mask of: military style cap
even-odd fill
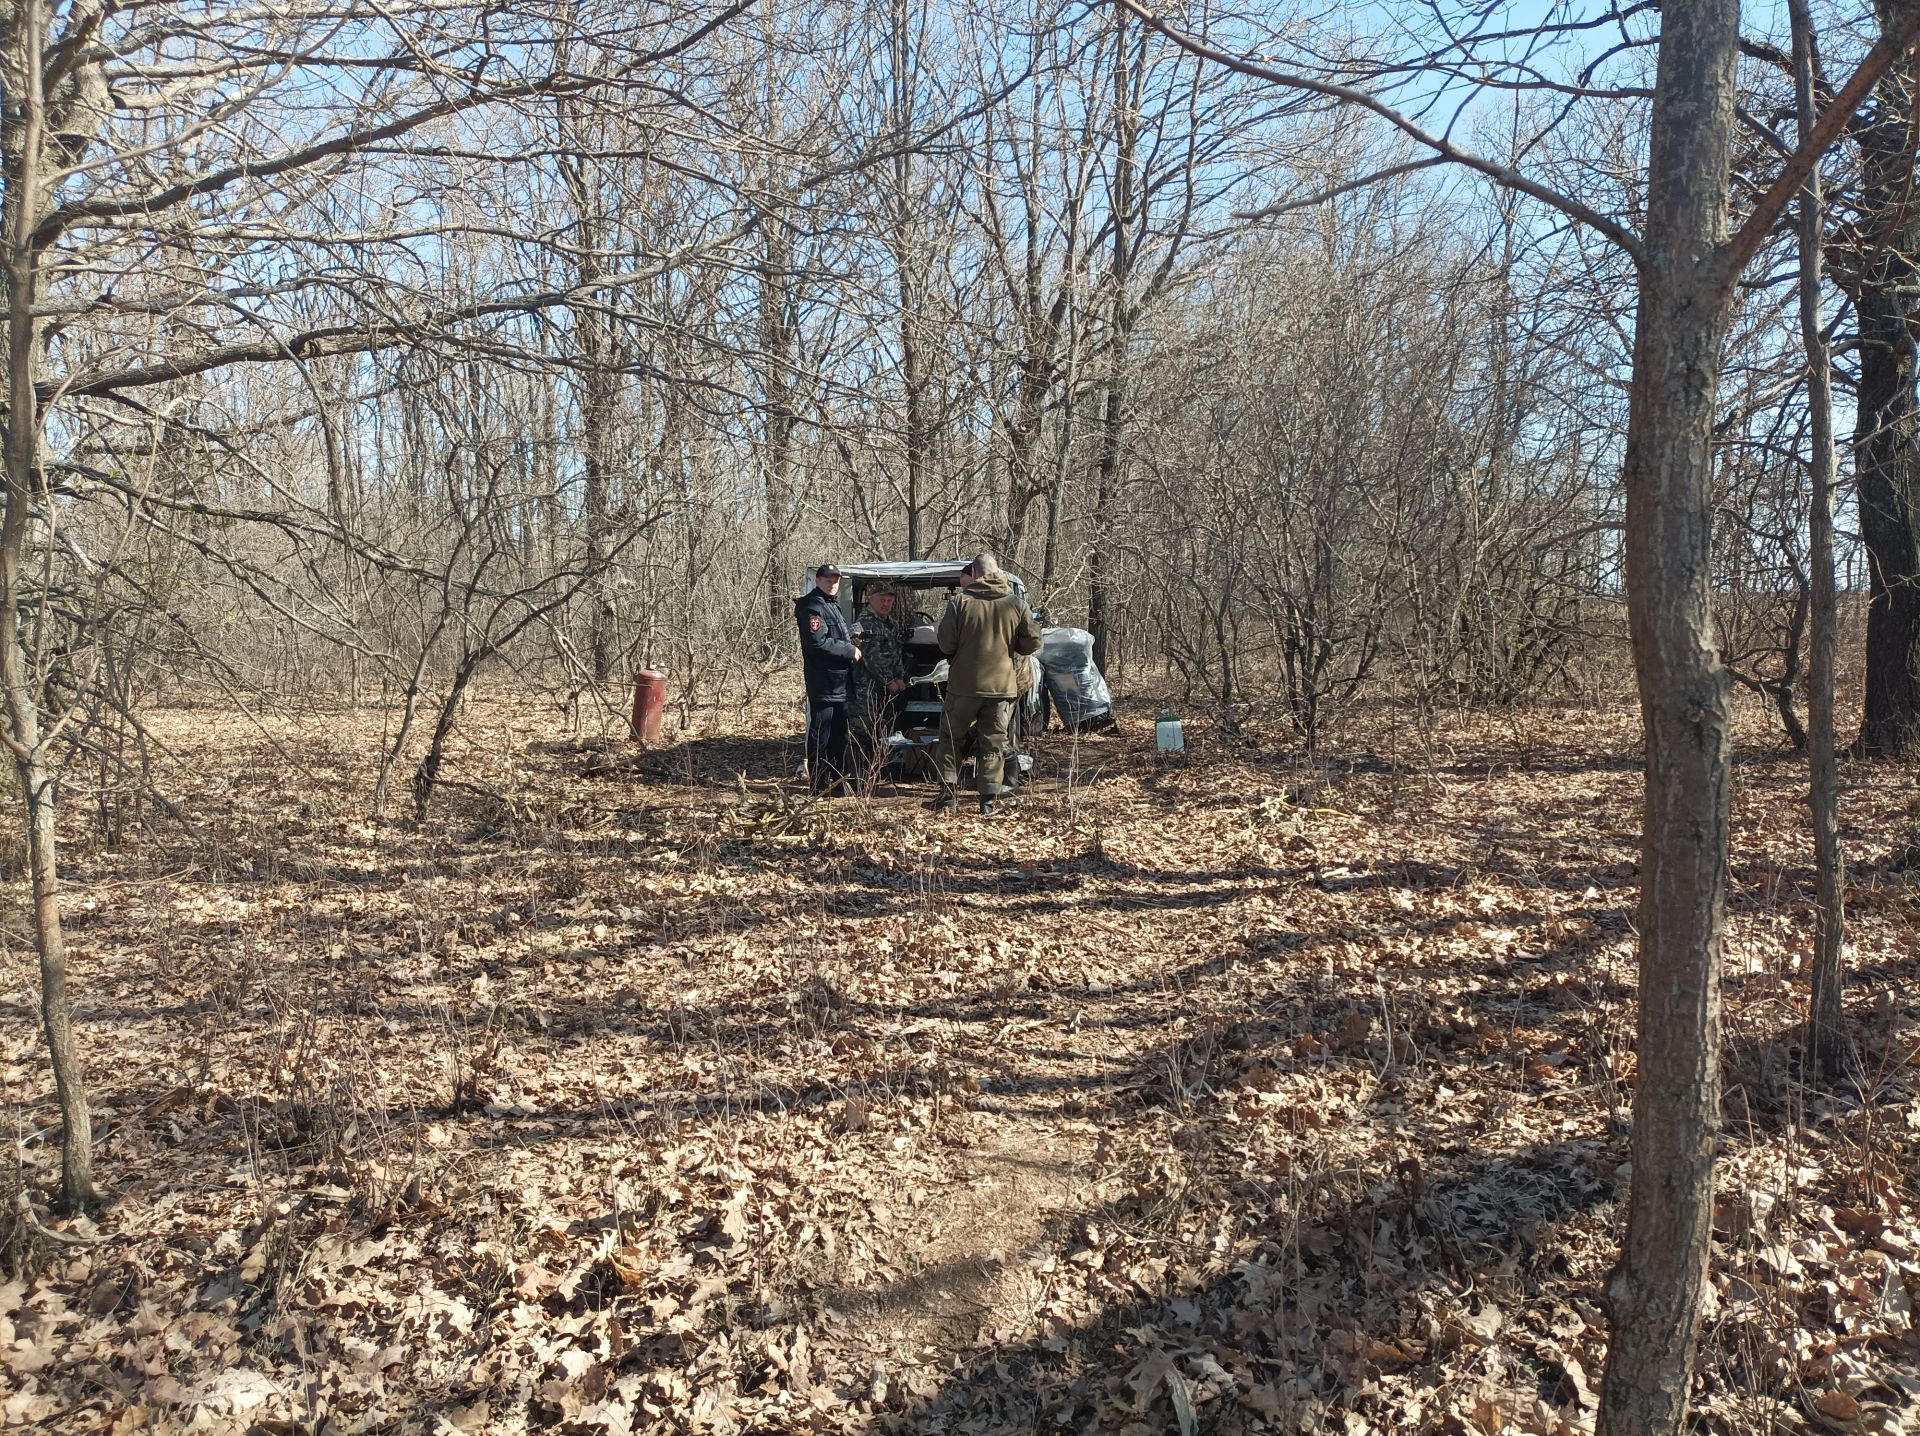
[[[818,566],[815,571],[817,577],[841,577],[841,570],[835,563],[826,563]]]

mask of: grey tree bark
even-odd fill
[[[1808,399],[1811,435],[1809,538],[1811,630],[1809,662],[1808,744],[1810,800],[1816,871],[1816,924],[1806,1051],[1811,1066],[1829,1078],[1838,1075],[1844,1048],[1842,1000],[1844,933],[1843,857],[1838,828],[1838,787],[1835,745],[1835,657],[1837,645],[1833,501],[1836,467],[1832,416],[1831,355],[1820,323],[1824,226],[1820,176],[1817,165],[1809,177],[1799,204],[1799,314],[1808,369]],[[1807,0],[1788,0],[1793,39],[1798,139],[1803,146],[1810,142],[1815,121],[1812,25]]]
[[[40,685],[22,633],[24,564],[37,489],[40,416],[36,386],[41,336],[34,310],[40,278],[36,232],[42,213],[48,159],[47,108],[43,85],[49,18],[45,0],[18,0],[0,15],[0,82],[8,99],[0,126],[0,165],[4,165],[4,227],[7,324],[7,404],[4,454],[5,514],[0,523],[0,700],[4,703],[5,745],[13,758],[23,797],[35,935],[40,971],[42,1018],[63,1125],[61,1198],[66,1209],[80,1209],[95,1199],[90,1103],[72,1022],[58,874],[56,778],[40,710]]]
[[[891,250],[898,295],[898,344],[903,395],[905,483],[905,533],[908,559],[925,557],[924,512],[929,490],[929,465],[935,432],[934,400],[926,334],[928,279],[916,217],[913,152],[902,144],[894,158],[886,240]],[[917,110],[915,26],[924,27],[924,15],[915,16],[908,0],[890,0],[889,127],[896,137],[912,132]]]
[[[767,529],[766,570],[769,645],[791,630],[793,596],[800,582],[792,560],[790,542],[797,515],[795,487],[795,441],[798,425],[793,382],[798,361],[798,330],[793,293],[792,247],[771,164],[768,165],[768,203],[759,232],[755,274],[758,302],[759,371],[763,402],[761,456]]]
[[[1088,558],[1088,628],[1094,638],[1093,661],[1104,672],[1108,669],[1112,616],[1114,506],[1118,493],[1127,407],[1128,356],[1131,343],[1133,310],[1132,275],[1140,70],[1131,54],[1126,10],[1116,8],[1113,71],[1114,147],[1113,176],[1109,194],[1112,254],[1109,282],[1108,365],[1096,473],[1093,531]]]
[[[1729,819],[1729,679],[1718,658],[1710,612],[1710,492],[1715,404],[1731,277],[1726,272],[1729,150],[1734,113],[1738,18],[1737,0],[1711,0],[1663,12],[1652,126],[1626,462],[1629,622],[1647,747],[1641,881],[1637,1080],[1633,1104],[1633,1174],[1626,1239],[1608,1286],[1612,1335],[1598,1426],[1601,1436],[1677,1433],[1686,1418],[1711,1230],[1713,1153],[1718,1122],[1722,936]]]
[[[1871,756],[1909,756],[1920,752],[1920,402],[1916,339],[1920,332],[1920,206],[1912,202],[1916,173],[1916,82],[1910,66],[1885,75],[1872,106],[1854,127],[1861,160],[1859,205],[1865,237],[1857,271],[1850,279],[1858,317],[1859,381],[1856,398],[1855,469],[1862,539],[1868,555],[1869,589],[1864,707],[1856,749]],[[1875,0],[1883,44],[1911,24],[1912,5],[1905,0]]]
[[[1848,83],[1808,130],[1771,187],[1760,196],[1731,240],[1726,236],[1739,12],[1737,0],[1664,8],[1650,138],[1646,231],[1639,252],[1639,301],[1626,461],[1629,622],[1648,747],[1642,865],[1638,1078],[1633,1102],[1633,1179],[1626,1240],[1608,1287],[1613,1335],[1598,1425],[1599,1436],[1676,1436],[1685,1422],[1711,1229],[1720,1042],[1720,963],[1729,824],[1728,678],[1712,640],[1710,571],[1712,431],[1722,341],[1734,283],[1869,89],[1914,42],[1920,13],[1910,9],[1898,29],[1884,33]]]
[[[573,282],[580,299],[571,307],[579,359],[579,445],[582,467],[582,516],[588,564],[597,572],[588,592],[587,645],[593,681],[606,684],[617,666],[617,617],[607,557],[613,543],[614,427],[619,401],[619,366],[608,293],[599,289],[605,279],[609,222],[605,209],[604,180],[588,146],[581,142],[587,117],[581,114],[577,101],[570,96],[558,104],[559,131],[565,143],[559,166],[572,208]]]

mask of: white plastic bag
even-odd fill
[[[1065,725],[1071,728],[1111,715],[1111,691],[1093,659],[1094,636],[1085,628],[1055,627],[1044,630],[1038,657],[1041,675],[1051,702]]]

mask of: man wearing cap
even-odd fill
[[[838,601],[842,573],[831,563],[816,567],[812,587],[794,602],[808,702],[807,763],[811,792],[827,797],[839,788],[847,774],[848,708],[854,685],[854,669],[863,656]]]
[[[888,739],[895,725],[896,705],[907,684],[906,632],[895,611],[899,599],[893,588],[873,588],[855,621],[852,635],[861,652],[858,699],[852,706],[852,757],[862,790],[872,790],[889,758]]]
[[[990,552],[980,554],[967,566],[965,586],[951,598],[936,630],[936,644],[950,662],[945,705],[935,759],[941,789],[935,808],[949,813],[955,809],[959,760],[970,745],[974,751],[981,814],[990,815],[1003,791],[1003,773],[1009,753],[1009,726],[1027,668],[1025,657],[1039,650],[1042,634]]]

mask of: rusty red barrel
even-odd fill
[[[633,736],[644,744],[652,745],[660,742],[667,688],[667,674],[648,668],[640,670],[636,676],[631,726]]]

